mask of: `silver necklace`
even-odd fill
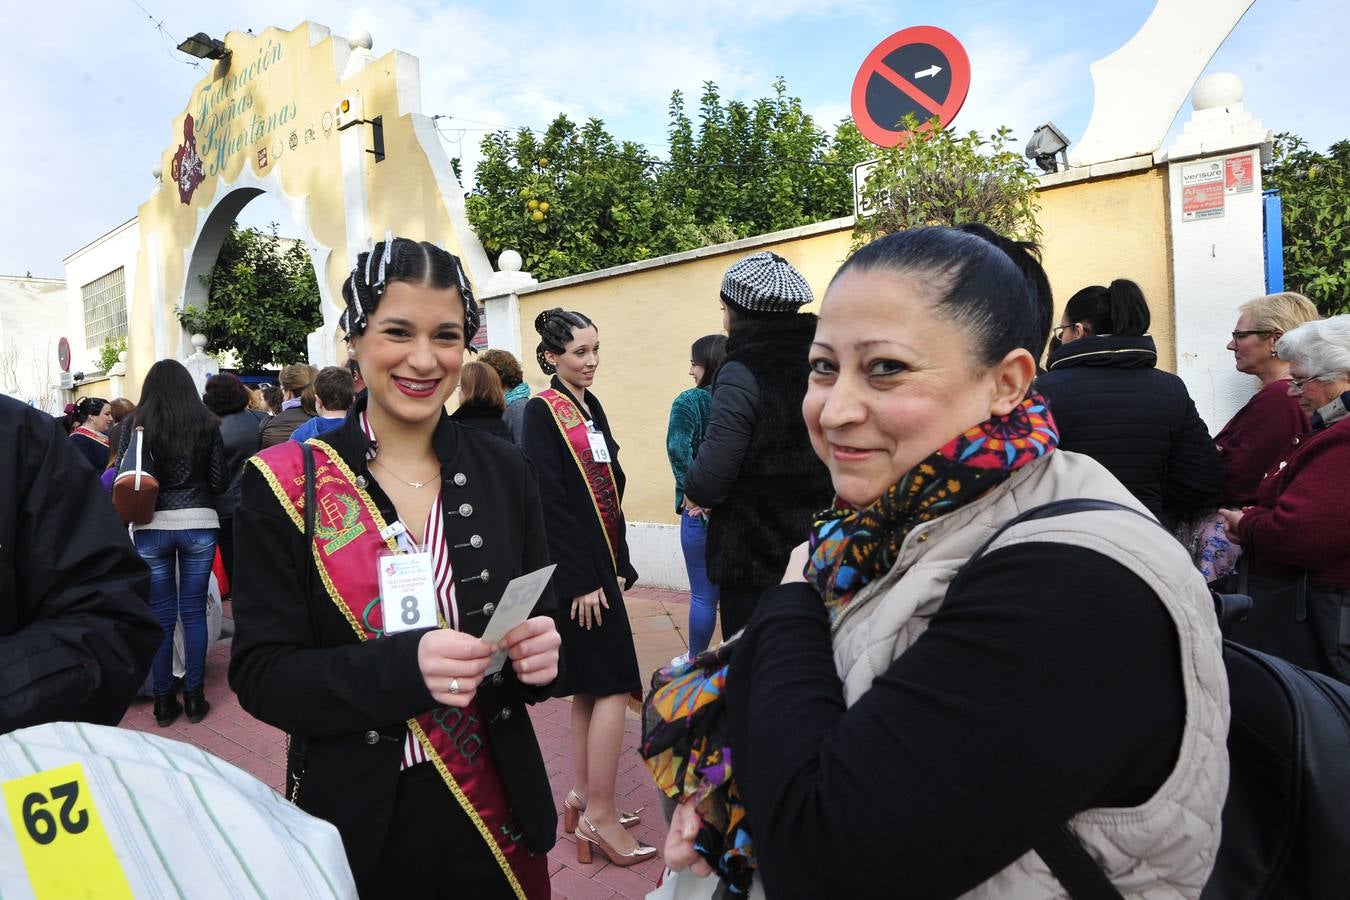
[[[386,465],[376,458],[371,461],[380,467],[401,482],[415,489],[419,489],[432,482],[435,479],[430,479],[422,481],[411,481],[401,477],[395,473]]]

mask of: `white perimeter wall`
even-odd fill
[[[1170,213],[1173,238],[1173,267],[1175,291],[1175,327],[1177,368],[1211,433],[1216,434],[1260,385],[1256,378],[1236,372],[1233,353],[1225,348],[1238,315],[1237,307],[1246,301],[1265,294],[1264,241],[1259,151],[1254,148],[1170,164]],[[1183,220],[1181,170],[1198,162],[1236,156],[1248,156],[1256,184],[1249,193],[1226,194],[1223,217],[1190,221]]]
[[[65,334],[67,318],[67,294],[65,282],[60,280],[20,277],[0,277],[0,391],[54,414],[62,407],[55,385],[58,378],[57,345],[60,337]]]
[[[137,220],[132,219],[78,250],[64,260],[66,275],[66,324],[65,335],[69,340],[72,352],[71,372],[90,372],[98,369],[98,354],[101,347],[87,347],[84,326],[82,287],[120,267],[124,268],[125,298],[129,305],[135,282],[140,240]],[[128,344],[154,339],[150,333],[140,335],[128,332]],[[128,325],[133,326],[128,305]],[[148,321],[142,325],[148,333]]]

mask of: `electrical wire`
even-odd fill
[[[130,1],[144,13],[159,34],[166,51],[173,61],[190,66],[202,71],[201,62],[179,58],[175,53],[176,49],[180,42],[163,26],[163,19],[158,19],[137,0]],[[165,43],[166,37],[170,43]]]

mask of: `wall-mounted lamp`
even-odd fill
[[[385,160],[385,147],[383,133],[382,116],[377,116],[372,119],[365,119],[362,114],[362,107],[359,95],[354,98],[343,98],[339,103],[336,110],[337,130],[342,131],[357,125],[367,124],[372,127],[372,140],[373,148],[366,151],[374,156],[377,163]]]
[[[1062,158],[1063,168],[1068,169],[1066,150],[1071,141],[1052,123],[1046,123],[1035,130],[1025,150],[1025,156],[1034,160],[1043,173],[1052,173],[1059,169],[1057,155]]]
[[[198,58],[217,60],[229,56],[231,51],[226,47],[223,41],[212,38],[203,32],[198,32],[185,40],[176,47],[180,51]]]

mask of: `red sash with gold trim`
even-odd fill
[[[474,702],[463,709],[441,707],[408,720],[408,725],[460,805],[475,824],[517,896],[529,900],[551,896],[546,857],[529,850],[511,810],[499,772],[486,745],[488,735]],[[376,558],[381,549],[397,550],[396,540],[379,537],[387,524],[369,495],[355,484],[354,473],[327,444],[312,438],[315,468],[315,538],[311,553],[321,580],[332,600],[363,642],[383,636]],[[293,523],[304,534],[304,466],[300,444],[288,440],[249,459],[260,470]]]
[[[555,389],[547,388],[535,395],[544,399],[581,473],[591,498],[595,512],[604,532],[612,563],[617,573],[617,549],[623,537],[623,520],[617,488],[610,463],[599,463],[594,460],[584,417],[571,399]]]
[[[105,447],[109,447],[109,440],[107,436],[81,425],[73,429],[71,433],[72,437],[77,434],[91,439]]]

